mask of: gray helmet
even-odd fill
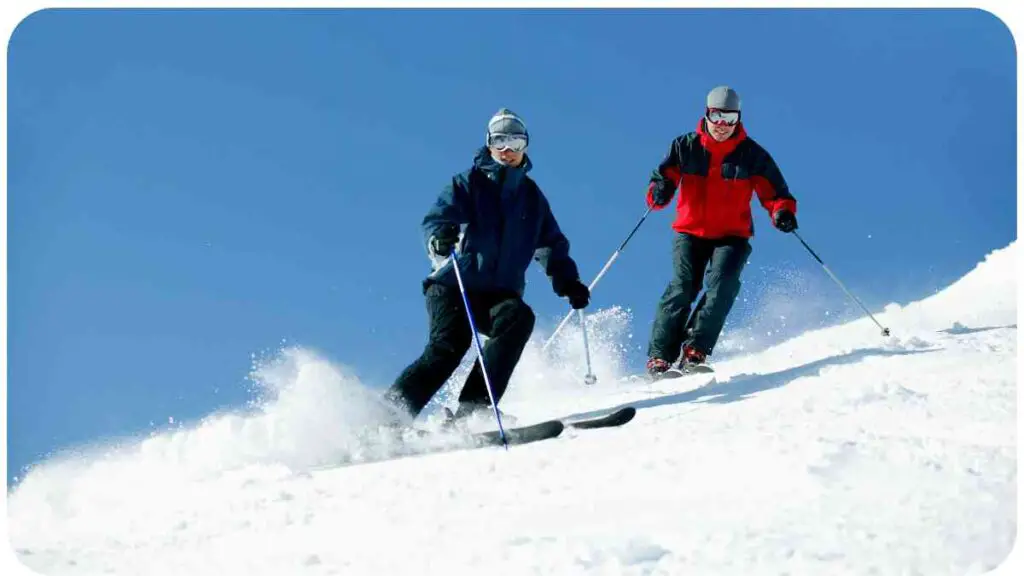
[[[525,123],[522,118],[507,108],[502,108],[489,120],[487,134],[523,135],[528,137],[528,134]]]
[[[711,108],[732,111],[741,111],[741,103],[740,98],[737,92],[728,86],[719,86],[712,89],[708,94],[706,100],[706,104],[707,108]]]

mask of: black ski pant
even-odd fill
[[[689,345],[710,355],[715,347],[727,317],[740,290],[742,271],[752,249],[748,239],[740,237],[729,237],[718,239],[706,239],[679,232],[673,241],[673,275],[660,300],[653,325],[648,350],[648,356],[672,362],[678,361],[683,345]],[[706,281],[706,290],[690,318],[691,307]]]
[[[472,343],[472,334],[459,289],[432,282],[425,290],[426,304],[429,320],[429,340],[420,357],[404,370],[387,393],[387,398],[409,410],[414,417],[418,415],[458,367]],[[489,338],[483,348],[483,358],[496,402],[501,398],[534,328],[535,316],[530,307],[515,292],[468,292],[468,298],[477,330]],[[490,402],[478,357],[459,396],[459,402],[489,406]]]

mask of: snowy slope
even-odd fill
[[[1005,560],[1016,539],[1016,245],[995,252],[954,285],[930,298],[901,307],[893,305],[878,317],[894,336],[884,340],[870,319],[814,331],[759,353],[719,363],[716,381],[700,387],[702,377],[652,384],[626,376],[619,349],[629,330],[627,315],[614,309],[591,316],[598,385],[584,389],[578,328],[567,328],[553,362],[543,363],[536,345],[525,354],[504,409],[528,421],[632,404],[640,408],[635,421],[620,429],[566,432],[560,439],[512,448],[453,452],[386,460],[393,447],[361,439],[359,430],[374,420],[374,396],[344,369],[308,350],[291,350],[258,374],[268,397],[257,412],[217,415],[197,425],[63,456],[34,468],[8,496],[9,534],[18,560],[43,574],[486,574],[490,575],[569,574],[978,574]]]

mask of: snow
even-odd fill
[[[348,371],[317,351],[289,348],[255,373],[264,397],[253,410],[211,415],[201,423],[70,452],[34,467],[7,496],[9,536],[17,560],[42,574],[508,574],[717,574],[981,574],[1002,564],[1015,544],[1017,499],[1016,484],[1016,243],[995,251],[957,283],[923,301],[889,306],[875,317],[893,333],[886,339],[868,318],[810,332],[762,351],[716,363],[717,374],[650,384],[627,373],[622,354],[631,329],[629,314],[615,307],[588,316],[596,386],[585,386],[581,333],[574,320],[555,343],[553,359],[543,360],[540,333],[525,354],[502,408],[526,422],[632,404],[639,408],[636,420],[619,429],[567,431],[559,439],[514,447],[456,451],[388,459],[400,449],[372,427],[382,413],[375,396]]]

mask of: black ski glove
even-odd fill
[[[675,191],[675,186],[670,180],[656,180],[653,185],[651,192],[652,199],[655,205],[659,207],[663,207],[669,203]]]
[[[773,225],[779,230],[785,233],[790,233],[798,228],[796,219],[794,214],[788,210],[783,209],[776,212],[774,216]]]
[[[449,224],[441,227],[430,239],[430,248],[435,255],[442,257],[446,257],[450,255],[454,246],[458,241],[458,227],[454,225]]]
[[[556,288],[556,295],[563,297],[568,297],[571,307],[576,310],[584,308],[589,304],[590,294],[588,287],[582,283],[577,279],[566,284]]]

